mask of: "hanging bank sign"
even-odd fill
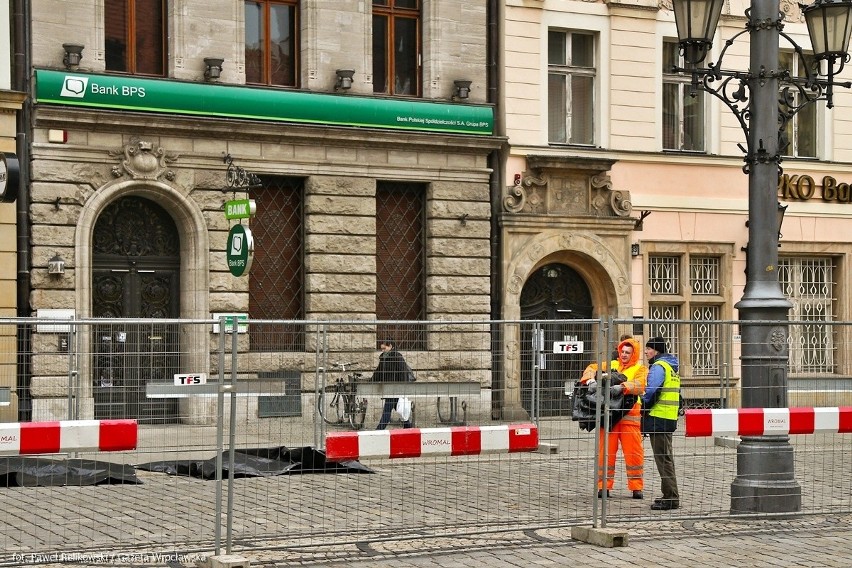
[[[797,175],[783,174],[779,179],[779,189],[778,194],[780,198],[790,201],[807,201],[813,199],[820,199],[827,202],[852,203],[852,191],[850,191],[850,184],[845,182],[839,182],[831,176],[824,176],[819,184],[810,175]]]
[[[464,105],[416,100],[407,100],[307,92],[291,90],[277,90],[231,85],[197,83],[172,80],[74,73],[40,69],[35,72],[36,102],[85,107],[274,121],[464,134],[489,135],[493,134],[493,108],[482,105]]]

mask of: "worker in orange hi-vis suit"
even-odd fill
[[[611,424],[607,445],[607,456],[603,455],[604,442],[601,428],[600,453],[598,461],[598,497],[602,497],[603,489],[603,469],[606,462],[606,488],[608,497],[614,484],[616,456],[620,443],[625,462],[628,490],[632,491],[632,498],[643,499],[644,473],[643,469],[644,455],[641,432],[640,402],[638,400],[628,413],[615,424]],[[631,337],[621,341],[617,348],[618,358],[610,363],[609,368],[625,377],[625,382],[618,384],[614,383],[610,386],[612,394],[630,394],[640,396],[644,393],[647,382],[648,369],[640,361],[641,346],[638,340]],[[584,372],[581,382],[591,386],[595,381],[597,365],[592,363]]]

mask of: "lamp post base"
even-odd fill
[[[762,513],[795,513],[801,511],[801,487],[794,478],[794,451],[787,436],[766,436],[762,437],[743,437],[737,449],[737,476],[731,485],[731,514]]]

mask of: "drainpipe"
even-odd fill
[[[31,285],[30,274],[31,246],[29,216],[30,157],[29,144],[31,131],[30,122],[32,107],[31,99],[28,95],[16,117],[16,150],[20,169],[18,195],[16,202],[17,280],[17,299],[16,304],[18,317],[27,317],[31,315],[29,298]],[[31,8],[29,0],[14,0],[13,16],[14,46],[12,89],[30,95],[31,91],[30,79],[32,66],[30,45],[31,31]],[[18,363],[17,384],[19,420],[26,421],[31,420],[32,414],[30,390],[31,376],[31,339],[29,326],[18,326]]]
[[[489,184],[491,209],[490,244],[490,279],[491,283],[490,296],[491,300],[490,315],[492,321],[502,320],[502,298],[503,284],[501,276],[502,261],[500,235],[500,217],[502,209],[503,167],[505,144],[500,149],[494,150],[489,154],[488,163],[491,172]],[[487,11],[487,101],[494,107],[494,136],[505,137],[503,122],[500,86],[501,82],[501,52],[503,25],[503,2],[499,0],[488,0]],[[502,347],[505,343],[502,326],[492,324],[492,337],[502,338],[492,360],[492,419],[502,419],[503,395],[505,391],[504,366]]]

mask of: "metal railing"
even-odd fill
[[[138,449],[107,454],[92,453],[28,458],[25,470],[12,458],[0,458],[0,508],[5,531],[0,538],[0,564],[9,564],[14,555],[93,552],[205,554],[258,548],[393,539],[409,534],[462,535],[520,527],[555,526],[669,518],[700,519],[730,516],[730,485],[736,474],[736,437],[684,438],[682,425],[674,435],[674,454],[682,508],[660,512],[649,507],[661,484],[648,443],[644,444],[645,499],[636,501],[627,490],[622,454],[617,460],[613,493],[602,508],[596,492],[597,431],[583,432],[571,418],[570,388],[589,363],[607,360],[620,335],[633,334],[643,342],[665,325],[681,364],[682,387],[688,407],[738,407],[741,399],[738,321],[711,322],[716,345],[707,346],[703,321],[604,320],[419,322],[423,350],[402,352],[422,386],[414,401],[417,428],[448,428],[446,385],[476,383],[480,388],[457,393],[456,408],[464,404],[463,422],[477,426],[531,420],[538,426],[541,447],[539,453],[362,460],[361,469],[320,475],[325,434],[350,425],[330,426],[318,415],[317,396],[331,381],[332,363],[345,361],[369,380],[378,362],[377,321],[296,322],[201,320],[0,320],[0,387],[10,388],[10,404],[0,408],[5,421],[133,418],[140,421]],[[852,404],[848,322],[789,322],[799,344],[791,346],[788,391],[789,406],[839,406]],[[852,511],[848,436],[824,433],[791,437],[804,514]],[[86,477],[66,472],[63,484],[40,473],[77,458],[131,466],[136,480],[108,478],[87,486]],[[382,411],[382,395],[377,387],[365,387],[359,395],[368,399],[363,429],[375,429]],[[262,350],[254,350],[251,339],[267,332]],[[302,338],[278,337],[282,328]],[[29,352],[18,352],[18,345],[31,345]],[[390,428],[402,427],[395,414]]]

